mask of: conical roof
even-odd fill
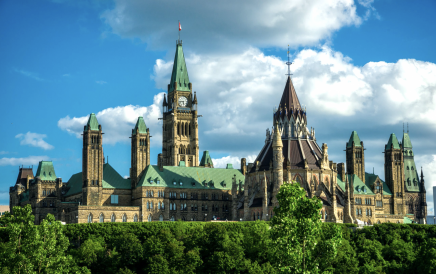
[[[400,148],[397,137],[396,136],[393,132],[390,136],[389,140],[386,146],[386,149],[390,149],[391,147],[392,144],[393,146],[393,148],[396,149],[400,149]]]
[[[347,144],[347,148],[352,147],[352,144],[354,140],[355,147],[361,147],[361,141],[356,131],[353,131],[351,135],[348,143]]]
[[[288,112],[292,109],[301,109],[301,106],[297,95],[291,79],[289,75],[288,77],[285,88],[283,92],[282,97],[280,103],[280,105],[283,109],[285,105],[288,111]]]
[[[403,148],[410,148],[410,149],[412,148],[412,144],[408,133],[403,133],[402,144],[403,144]]]
[[[170,92],[174,91],[175,87],[175,82],[177,82],[177,90],[180,91],[190,91],[188,84],[190,83],[187,69],[186,65],[183,51],[181,43],[177,43],[176,50],[173,67],[171,78],[170,87],[168,92]]]
[[[99,130],[99,124],[96,118],[96,115],[93,113],[91,113],[88,120],[87,124],[85,128],[85,130]]]
[[[294,120],[298,117],[301,119],[306,120],[306,114],[301,106],[296,92],[291,79],[289,75],[280,101],[279,108],[275,114],[275,118],[283,118],[286,116],[289,120],[291,116],[294,116]]]
[[[142,116],[140,117],[138,117],[138,119],[134,129],[134,134],[139,133],[147,133],[147,129],[146,125]]]

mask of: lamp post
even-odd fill
[[[241,223],[243,219],[241,217],[240,219]]]

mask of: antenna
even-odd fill
[[[287,60],[286,64],[288,67],[288,74],[285,75],[288,75],[289,77],[293,74],[290,73],[290,64],[291,66],[292,62],[290,62],[290,57],[289,53],[290,55],[289,46],[288,44],[288,49],[287,54],[288,62]]]

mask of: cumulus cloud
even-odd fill
[[[151,146],[162,145],[161,122],[157,121],[161,114],[161,107],[164,93],[163,92],[154,96],[153,104],[147,107],[130,105],[104,109],[95,114],[100,125],[102,125],[102,129],[105,134],[103,138],[105,144],[114,144],[118,142],[129,142],[129,136],[131,136],[131,132],[135,125],[139,116],[143,116],[147,127],[150,128],[153,138],[151,138]],[[58,121],[58,127],[66,131],[71,134],[74,134],[77,138],[81,138],[81,135],[90,115],[86,116],[69,118],[69,116],[62,118]]]
[[[436,131],[436,122],[433,118],[436,114],[436,104],[434,96],[436,89],[436,64],[410,59],[400,60],[395,63],[377,62],[370,62],[361,67],[352,64],[352,60],[327,46],[317,49],[306,49],[297,53],[292,66],[293,82],[302,105],[307,107],[309,127],[318,121],[329,117],[333,121],[340,119],[344,127],[349,126],[351,131],[359,124],[375,127],[398,124],[404,121],[419,124],[425,123]],[[272,109],[279,103],[285,84],[286,67],[283,60],[274,56],[267,56],[258,49],[251,48],[241,54],[187,54],[186,59],[193,90],[197,90],[198,108],[203,117],[199,120],[201,139],[208,149],[224,147],[228,150],[236,149],[246,151],[248,155],[256,153],[261,149],[265,129],[272,126]],[[157,60],[154,69],[154,78],[157,87],[165,90],[170,78],[172,61]],[[373,143],[383,144],[384,140],[384,136],[377,136]],[[343,137],[348,140],[349,135]]]
[[[139,0],[125,1],[117,0],[114,7],[103,12],[101,17],[108,25],[113,33],[125,38],[140,38],[151,48],[166,48],[177,36],[177,23],[173,18],[179,18],[183,27],[182,38],[190,42],[191,46],[198,52],[243,48],[250,46],[261,47],[285,47],[289,44],[293,46],[304,46],[317,44],[322,39],[329,38],[332,33],[343,27],[352,25],[357,26],[361,24],[362,20],[356,12],[354,1],[348,0],[338,0],[326,1],[322,0],[268,1],[256,0],[243,2],[227,0],[218,2],[202,1],[191,1],[183,2],[171,0],[155,1],[143,1]],[[364,5],[364,9],[371,8]]]
[[[29,132],[28,132],[24,134],[18,134],[14,137],[21,140],[20,143],[22,145],[28,145],[30,146],[43,148],[45,150],[50,150],[54,148],[55,147],[51,145],[44,141],[43,139],[47,137],[47,136],[48,135]]]
[[[10,165],[14,166],[27,165],[36,165],[40,162],[39,161],[47,160],[51,159],[49,157],[44,155],[45,156],[30,156],[22,158],[0,158],[0,166],[5,166]]]
[[[226,164],[232,164],[233,168],[236,169],[240,169],[240,166],[241,158],[246,158],[248,163],[254,162],[256,155],[251,155],[247,157],[246,156],[242,157],[231,156],[227,156],[220,158],[212,158],[212,161],[214,165],[214,168],[224,168],[228,165]]]
[[[434,197],[433,189],[436,185],[436,155],[417,155],[419,156],[415,156],[415,162],[417,166],[418,170],[419,169],[419,165],[420,163],[423,169],[424,177],[426,187],[427,197],[427,203],[428,213],[430,216],[430,209],[433,209],[432,212],[434,212],[434,203],[433,197]],[[418,172],[420,176],[420,171],[418,171]]]

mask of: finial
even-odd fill
[[[288,74],[285,75],[288,75],[289,77],[293,74],[290,73],[290,64],[291,66],[292,62],[290,62],[290,53],[289,46],[288,44],[288,49],[287,53],[288,61],[287,60],[286,64],[288,67]]]

